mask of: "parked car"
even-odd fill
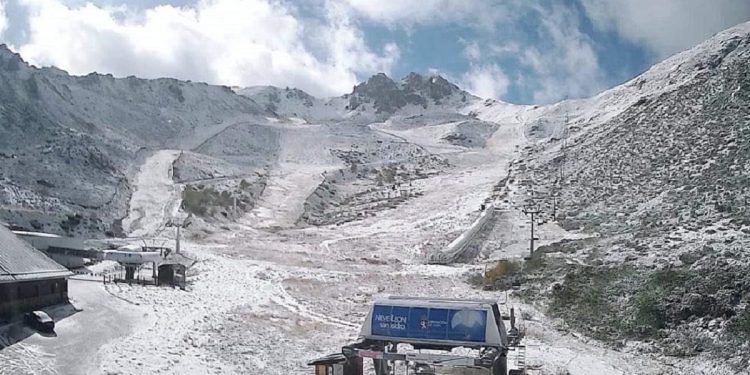
[[[28,325],[37,330],[44,332],[53,332],[55,327],[55,322],[48,314],[43,311],[35,311],[24,314],[24,322]]]

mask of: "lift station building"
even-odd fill
[[[72,273],[62,266],[18,237],[5,227],[0,224],[0,321],[14,315],[52,305],[66,302],[68,298],[68,278]]]

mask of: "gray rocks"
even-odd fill
[[[391,114],[408,105],[418,106],[426,109],[430,105],[440,105],[444,99],[458,94],[465,102],[468,94],[463,91],[440,76],[425,77],[415,73],[411,73],[403,79],[401,83],[397,83],[381,72],[367,81],[356,86],[349,98],[348,110],[354,110],[366,103],[370,104],[378,114]]]

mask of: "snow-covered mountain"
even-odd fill
[[[397,116],[405,117],[418,115],[455,114],[468,104],[479,99],[438,75],[425,76],[413,72],[397,82],[380,72],[354,87],[352,92],[339,97],[320,99],[312,96],[301,90],[288,88],[282,89],[269,86],[262,86],[239,89],[238,93],[251,99],[280,116],[295,119],[301,119],[311,123],[346,121],[361,123],[381,121]]]
[[[335,98],[317,98],[294,88],[254,87],[233,91],[229,88],[169,79],[147,80],[130,77],[122,79],[96,74],[76,78],[54,68],[35,69],[5,47],[0,48],[0,69],[3,132],[0,157],[4,158],[0,200],[4,220],[28,224],[40,211],[57,212],[60,220],[88,220],[85,213],[112,206],[91,218],[99,229],[109,228],[123,209],[130,193],[129,182],[140,154],[149,150],[168,148],[193,151],[207,165],[220,165],[236,174],[243,168],[268,168],[275,163],[317,160],[322,165],[383,162],[408,154],[416,155],[423,145],[437,149],[498,147],[503,145],[498,139],[490,141],[499,125],[520,124],[531,147],[552,159],[563,138],[572,149],[566,155],[568,172],[586,174],[600,162],[614,158],[591,157],[592,142],[620,142],[624,137],[608,138],[609,129],[624,129],[625,118],[637,112],[642,124],[649,117],[664,116],[660,98],[688,87],[709,87],[712,94],[727,75],[729,64],[743,50],[747,24],[726,32],[697,47],[662,62],[639,77],[589,99],[570,100],[546,106],[515,105],[471,95],[438,75],[409,74],[398,82],[381,73],[354,87],[351,93]],[[403,138],[410,143],[406,154],[382,146],[398,141],[403,148]],[[218,172],[193,171],[197,179],[224,175]],[[71,176],[81,186],[67,190]],[[552,161],[534,170],[555,169]],[[608,145],[610,155],[619,155],[617,146]],[[742,85],[732,96],[733,100],[742,96]],[[318,147],[299,147],[310,140]],[[656,143],[661,132],[650,137]],[[323,125],[315,129],[302,124]],[[183,165],[182,173],[193,168]]]
[[[299,121],[314,122],[335,121],[344,118],[346,113],[345,104],[345,100],[341,98],[336,98],[322,99],[314,97],[301,90],[293,88],[286,88],[282,89],[274,86],[257,86],[235,90],[239,94],[249,98],[261,105],[268,111],[280,116]]]
[[[0,46],[0,163],[0,220],[55,232],[76,232],[75,228],[109,232],[118,218],[122,216],[130,193],[129,180],[143,151],[165,148],[193,148],[210,136],[241,120],[245,122],[267,122],[265,110],[249,99],[236,95],[228,88],[168,79],[146,80],[131,77],[120,79],[94,73],[77,78],[55,68],[37,68],[30,66],[4,46]]]
[[[3,45],[0,49],[0,157],[0,220],[32,229],[61,233],[118,233],[132,192],[133,177],[144,157],[159,149],[191,150],[176,164],[175,179],[185,182],[238,176],[262,184],[262,175],[279,163],[311,162],[315,164],[346,167],[352,164],[374,164],[427,155],[420,147],[368,126],[372,122],[385,120],[398,115],[430,114],[437,123],[458,119],[474,121],[453,132],[445,131],[454,142],[481,145],[495,128],[490,124],[477,126],[477,121],[458,113],[458,103],[466,102],[468,95],[440,77],[423,77],[413,73],[398,84],[383,75],[377,75],[355,88],[354,93],[337,98],[317,99],[300,90],[263,87],[243,89],[240,96],[227,87],[167,79],[146,80],[133,77],[121,78],[93,73],[82,77],[72,76],[56,68],[35,68],[24,61]],[[316,127],[303,126],[305,122],[321,125]],[[471,135],[461,135],[464,127]]]
[[[385,117],[401,112],[418,113],[430,111],[438,111],[455,112],[457,108],[464,106],[470,100],[476,98],[438,75],[428,76],[423,76],[415,73],[411,73],[399,82],[394,81],[385,75],[381,73],[354,87],[353,92],[345,97],[349,100],[347,108],[353,111],[365,112],[369,110]]]

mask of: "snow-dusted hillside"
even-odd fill
[[[141,156],[149,151],[164,148],[192,148],[225,128],[238,122],[267,122],[265,111],[253,102],[237,95],[227,88],[167,79],[145,80],[132,77],[120,79],[94,73],[81,77],[74,77],[54,68],[38,69],[30,66],[4,46],[0,46],[0,188],[0,220],[54,232],[114,232],[118,230],[117,219],[124,216],[130,191],[129,179]]]
[[[94,73],[77,78],[55,68],[34,68],[3,46],[0,50],[0,97],[2,101],[0,155],[4,161],[0,167],[0,220],[32,229],[59,233],[122,234],[120,220],[124,217],[138,165],[152,152],[162,149],[180,149],[218,160],[213,165],[223,165],[222,170],[201,170],[205,165],[194,158],[195,167],[182,162],[182,171],[196,176],[215,175],[224,180],[186,177],[184,183],[214,184],[236,176],[238,180],[258,174],[268,175],[280,165],[309,165],[313,168],[351,168],[353,164],[370,165],[402,162],[425,153],[419,145],[404,143],[400,137],[366,126],[375,120],[398,119],[420,126],[472,118],[458,113],[458,107],[473,98],[440,77],[424,77],[413,73],[398,84],[384,75],[377,75],[355,88],[354,93],[336,98],[316,99],[299,90],[263,87],[240,90],[241,96],[228,88],[168,79],[146,80],[133,77],[119,78]],[[438,142],[479,148],[494,131],[494,125],[473,122],[461,126]],[[219,185],[217,195],[229,187]]]
[[[341,98],[334,98],[324,99],[316,98],[299,89],[291,88],[287,88],[283,89],[271,86],[257,86],[237,90],[238,94],[252,99],[270,112],[297,122],[303,121],[312,123],[316,123],[330,121],[338,121],[346,117],[347,111],[345,107],[345,99]]]
[[[590,99],[562,103],[548,108],[514,108],[522,116],[537,116],[541,111],[559,116],[563,108],[571,118],[565,138],[564,113],[557,126],[547,126],[545,115],[531,119],[527,128],[537,126],[536,136],[516,170],[515,178],[526,183],[525,191],[534,190],[545,220],[552,220],[552,195],[556,195],[557,221],[566,230],[581,230],[597,238],[543,248],[553,255],[576,260],[573,264],[549,263],[544,283],[559,282],[558,289],[547,291],[553,309],[578,329],[605,340],[657,339],[642,351],[690,356],[705,352],[726,358],[735,369],[747,368],[750,358],[735,346],[747,343],[750,298],[748,274],[750,258],[744,250],[750,243],[750,223],[747,218],[750,180],[750,22],[721,33],[694,48],[670,58],[629,82]],[[494,116],[508,107],[500,104],[488,106],[479,116]],[[578,311],[612,311],[593,317]]]

